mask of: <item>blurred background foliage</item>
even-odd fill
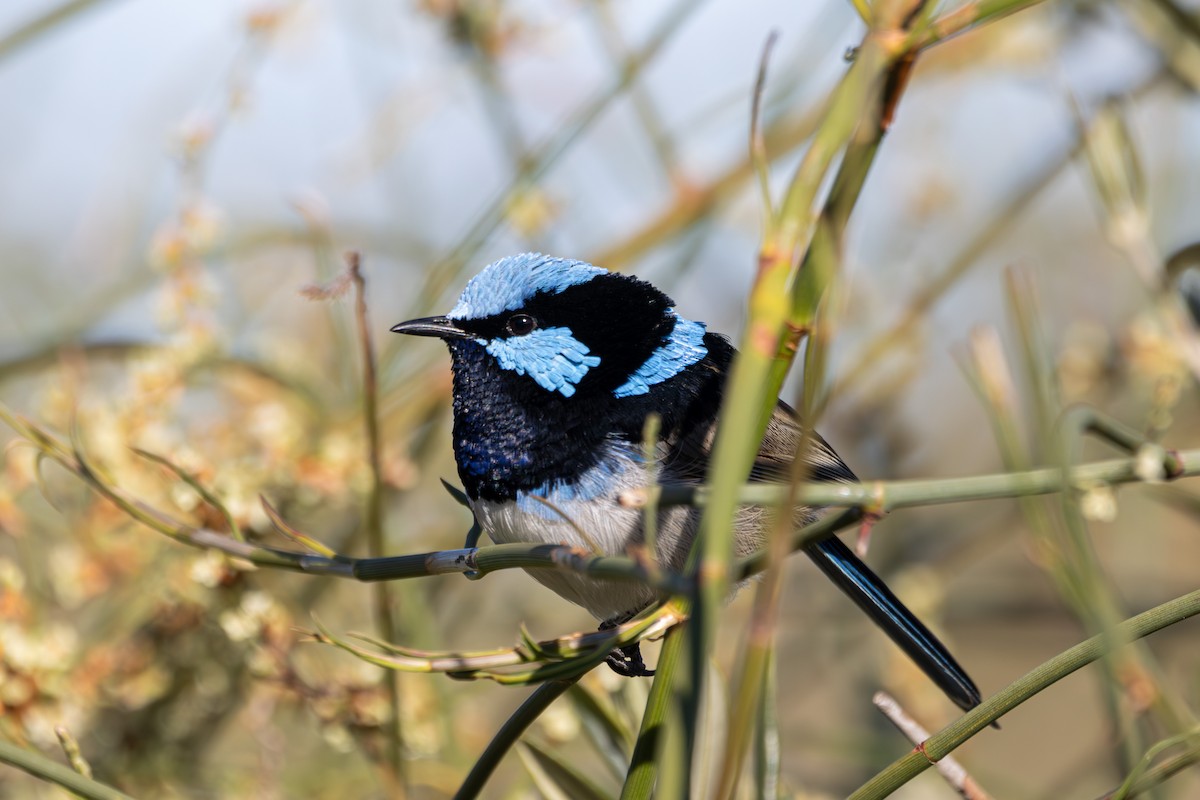
[[[784,186],[863,27],[851,2],[562,0],[205,2],[11,0],[0,7],[0,161],[0,399],[11,409],[78,437],[113,482],[147,501],[220,530],[225,521],[180,481],[130,448],[164,454],[213,489],[248,534],[278,542],[256,498],[265,494],[287,519],[342,552],[365,554],[364,509],[370,484],[352,303],[304,289],[336,278],[344,249],[361,250],[380,374],[387,553],[458,548],[471,521],[437,483],[454,475],[448,427],[448,359],[440,346],[388,338],[390,323],[448,309],[465,279],[497,256],[531,248],[638,273],[670,291],[683,311],[719,331],[739,330],[761,232],[761,209],[747,154],[749,104],[761,47],[771,29],[780,32],[763,106],[773,184]],[[849,227],[828,373],[834,396],[821,430],[862,477],[957,477],[1047,458],[1039,399],[1090,403],[1180,449],[1200,440],[1195,381],[1163,319],[1155,281],[1166,256],[1200,237],[1200,9],[1181,0],[1060,0],[944,42],[923,55]],[[400,677],[401,776],[387,766],[392,704],[379,669],[303,639],[313,611],[334,630],[374,631],[372,587],[261,570],[175,544],[140,527],[22,445],[9,445],[0,482],[0,736],[53,754],[59,725],[73,733],[98,778],[149,797],[437,797],[449,794],[526,690],[414,674]],[[998,501],[897,512],[878,525],[869,559],[948,641],[987,695],[1084,636],[1087,621],[1056,588],[1053,564],[1028,505]],[[788,796],[839,797],[910,747],[869,706],[870,693],[883,686],[933,729],[956,712],[840,595],[797,558],[788,567],[778,651],[783,781]],[[1151,639],[1149,672],[1105,681],[1096,667],[1068,678],[965,746],[959,754],[980,783],[1000,797],[1095,797],[1124,778],[1120,720],[1141,714],[1161,692],[1196,705],[1200,659],[1194,625],[1182,624]],[[1125,616],[1196,588],[1198,497],[1185,487],[1098,490],[1085,507],[1100,572]],[[472,583],[452,575],[393,586],[394,640],[417,647],[477,649],[512,645],[523,622],[540,638],[592,627],[591,620],[516,571]],[[487,796],[524,797],[550,792],[545,751],[570,759],[607,792],[620,783],[620,748],[595,731],[595,703],[635,730],[648,683],[596,672],[533,726],[528,747],[504,762]],[[745,596],[730,605],[718,642],[718,669],[729,669],[749,605]],[[62,791],[0,767],[0,796],[54,797]],[[896,796],[952,796],[931,772]],[[1163,787],[1160,797],[1196,797],[1200,779],[1186,774]],[[1025,422],[995,438],[997,402]],[[1033,323],[1043,337],[1027,358],[1020,333]]]

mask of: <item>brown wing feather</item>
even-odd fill
[[[804,434],[796,412],[788,405],[780,400],[773,411],[762,443],[749,477],[750,481],[777,482],[790,480],[791,465]],[[687,483],[703,483],[707,478],[708,465],[715,436],[715,422],[706,429],[689,432],[678,440],[667,442],[667,472],[671,480]],[[805,455],[810,467],[809,480],[852,482],[857,480],[854,474],[828,443],[818,434],[813,431]]]
[[[786,403],[779,401],[773,411],[759,452],[750,476],[750,481],[789,481],[793,459],[802,442],[804,432],[796,412]],[[810,436],[804,455],[809,467],[808,480],[846,482],[853,482],[857,480],[856,476],[827,442],[814,431]]]

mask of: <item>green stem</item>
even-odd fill
[[[103,4],[104,0],[70,0],[26,22],[0,39],[0,60],[5,57],[35,42],[39,36],[54,30],[64,23],[69,23],[73,17]]]
[[[919,45],[924,48],[985,23],[991,22],[1039,4],[1045,0],[972,0],[936,19],[923,36]]]
[[[749,316],[740,338],[741,348],[732,365],[722,406],[710,471],[711,500],[701,522],[700,545],[702,557],[696,571],[698,587],[692,634],[691,667],[698,688],[715,641],[717,616],[728,594],[732,551],[732,524],[741,486],[746,481],[778,394],[771,390],[771,375],[779,370],[777,363],[786,323],[793,314],[788,299],[788,287],[795,279],[795,254],[811,242],[811,211],[822,183],[837,154],[845,148],[877,92],[891,56],[877,40],[867,36],[857,58],[836,90],[828,116],[819,128],[790,185],[772,228],[774,236],[763,244],[756,280],[749,301]],[[685,734],[689,749],[694,737],[695,714],[685,716]],[[782,354],[785,365],[795,355],[793,351]]]
[[[658,773],[658,753],[671,701],[671,690],[675,673],[680,666],[684,640],[684,626],[680,625],[671,629],[660,652],[655,678],[652,684],[620,800],[647,800],[652,796]]]
[[[1107,795],[1114,800],[1127,800],[1137,792],[1148,790],[1164,780],[1170,775],[1163,776],[1160,772],[1155,774],[1156,780],[1148,781],[1152,773],[1151,764],[1164,751],[1180,745],[1189,745],[1186,749],[1171,759],[1160,763],[1158,767],[1168,764],[1175,766],[1175,772],[1180,768],[1179,764],[1193,762],[1200,753],[1197,740],[1200,730],[1193,729],[1183,733],[1160,741],[1148,749],[1142,758],[1130,772],[1121,786]]]
[[[688,582],[681,576],[653,570],[627,557],[583,554],[569,547],[552,545],[510,544],[365,559],[321,555],[264,547],[238,541],[211,530],[191,528],[107,485],[77,453],[29,422],[13,415],[0,405],[0,420],[139,522],[179,542],[195,547],[216,549],[266,567],[365,581],[405,579],[452,573],[484,574],[503,569],[559,568],[607,579],[641,581],[674,595],[688,592]],[[796,487],[796,502],[806,506],[856,507],[878,512],[916,506],[1050,494],[1078,486],[1143,482],[1145,478],[1135,457],[1083,464],[1065,471],[1057,467],[952,479],[885,481],[850,484],[808,483]],[[749,484],[740,486],[735,496],[737,504],[775,506],[793,490],[786,484]],[[1163,450],[1163,469],[1167,479],[1200,476],[1200,449],[1183,451]],[[706,505],[711,502],[708,487],[658,487],[660,505]],[[634,505],[646,500],[632,492],[622,501]]]
[[[45,781],[58,785],[79,796],[91,800],[132,800],[132,798],[116,789],[81,774],[38,753],[20,748],[8,742],[0,741],[0,762],[6,763]]]
[[[993,499],[1014,498],[1057,493],[1067,488],[1144,482],[1144,477],[1139,472],[1137,458],[1104,460],[1072,467],[1065,475],[1061,468],[1044,468],[959,478],[874,481],[852,484],[806,483],[797,488],[797,502],[801,505],[831,507],[858,507],[880,512],[912,507]],[[788,486],[780,484],[750,484],[740,487],[736,497],[738,504],[768,506],[779,502],[788,493]],[[705,506],[712,502],[712,491],[707,487],[663,487],[659,500],[660,506],[683,505]],[[1200,449],[1179,452],[1165,451],[1164,465],[1170,478],[1200,476]]]
[[[463,783],[454,796],[455,800],[469,800],[478,796],[503,757],[519,739],[528,727],[557,699],[579,680],[575,678],[551,681],[541,684],[518,708],[504,724],[471,769]]]
[[[1073,672],[1103,657],[1114,640],[1127,642],[1139,639],[1200,613],[1200,589],[1165,603],[1127,620],[1116,627],[1115,636],[1104,634],[1092,637],[1044,663],[928,739],[923,744],[882,771],[852,794],[849,800],[879,800],[886,797],[1006,713]]]

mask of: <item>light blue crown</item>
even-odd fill
[[[453,319],[479,319],[519,309],[538,292],[559,293],[570,287],[586,283],[607,271],[587,263],[530,253],[501,258],[486,267],[466,285],[457,304],[447,316]],[[531,378],[545,390],[570,398],[586,374],[602,361],[567,328],[559,326],[534,330],[525,336],[502,336],[491,339],[476,339],[502,368]],[[650,387],[668,380],[705,357],[708,351],[703,341],[705,333],[704,324],[679,317],[672,308],[667,310],[676,318],[674,328],[667,338],[625,382],[613,391],[618,398],[647,394]]]
[[[486,267],[467,283],[456,305],[447,316],[452,319],[478,319],[518,309],[538,292],[558,293],[572,286],[582,284],[607,271],[581,261],[570,260],[533,253],[524,253],[499,259]]]

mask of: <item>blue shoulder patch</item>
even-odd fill
[[[521,375],[528,375],[543,388],[552,392],[557,391],[567,398],[575,394],[575,387],[591,368],[600,365],[600,358],[589,354],[589,348],[574,337],[569,329],[564,327],[549,327],[535,330],[528,335],[494,339],[485,343],[486,351],[493,356],[501,367]]]
[[[479,319],[519,308],[537,292],[558,293],[569,287],[587,282],[599,275],[605,274],[606,270],[583,262],[542,255],[537,253],[525,253],[500,259],[489,265],[467,283],[456,305],[447,315],[450,319]]]
[[[613,391],[617,398],[647,394],[651,386],[672,378],[688,367],[704,358],[708,352],[703,340],[706,329],[704,324],[676,316],[676,323],[667,341],[652,353],[650,357],[640,366],[626,382]]]

